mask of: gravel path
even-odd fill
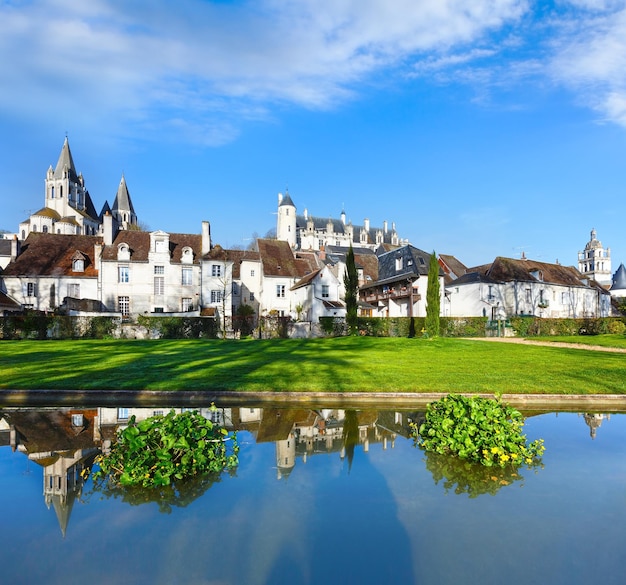
[[[606,347],[605,346],[560,342],[536,341],[523,338],[507,337],[486,337],[482,338],[470,338],[477,341],[501,342],[506,343],[513,343],[531,345],[536,345],[550,347],[559,347],[576,349],[581,350],[587,350],[608,352],[615,353],[626,353],[626,348]]]

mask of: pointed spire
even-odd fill
[[[67,136],[66,136],[55,170],[55,178],[63,178],[64,169],[68,169],[71,181],[77,181],[78,179]]]

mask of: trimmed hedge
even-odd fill
[[[626,317],[612,317],[592,319],[588,318],[574,319],[547,319],[535,317],[512,317],[509,321],[517,336],[522,337],[547,336],[590,335],[609,334],[621,334],[626,332]]]

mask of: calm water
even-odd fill
[[[93,491],[92,483],[71,482],[98,447],[104,447],[129,412],[114,409],[0,410],[0,516],[4,535],[0,555],[2,582],[16,584],[118,583],[141,584],[403,584],[552,584],[625,583],[626,571],[626,415],[586,417],[581,414],[555,413],[529,417],[525,428],[528,439],[545,438],[546,449],[542,468],[521,471],[520,477],[502,476],[493,479],[423,454],[407,436],[407,419],[419,413],[379,411],[290,410],[238,408],[220,411],[226,424],[239,429],[240,463],[236,474],[189,487],[178,501],[145,502],[141,496],[116,497]]]

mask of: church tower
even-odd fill
[[[586,245],[584,251],[578,253],[578,270],[586,277],[595,280],[599,283],[607,286],[611,284],[611,267],[610,248],[605,249],[597,238],[596,229],[591,229],[590,240]]]
[[[296,208],[287,190],[285,195],[278,193],[278,211],[276,236],[278,240],[289,242],[292,249],[296,247],[297,238],[296,213]]]
[[[113,217],[117,222],[121,229],[127,230],[133,228],[130,226],[137,226],[137,219],[126,183],[124,175],[122,176],[113,205],[111,212]]]

